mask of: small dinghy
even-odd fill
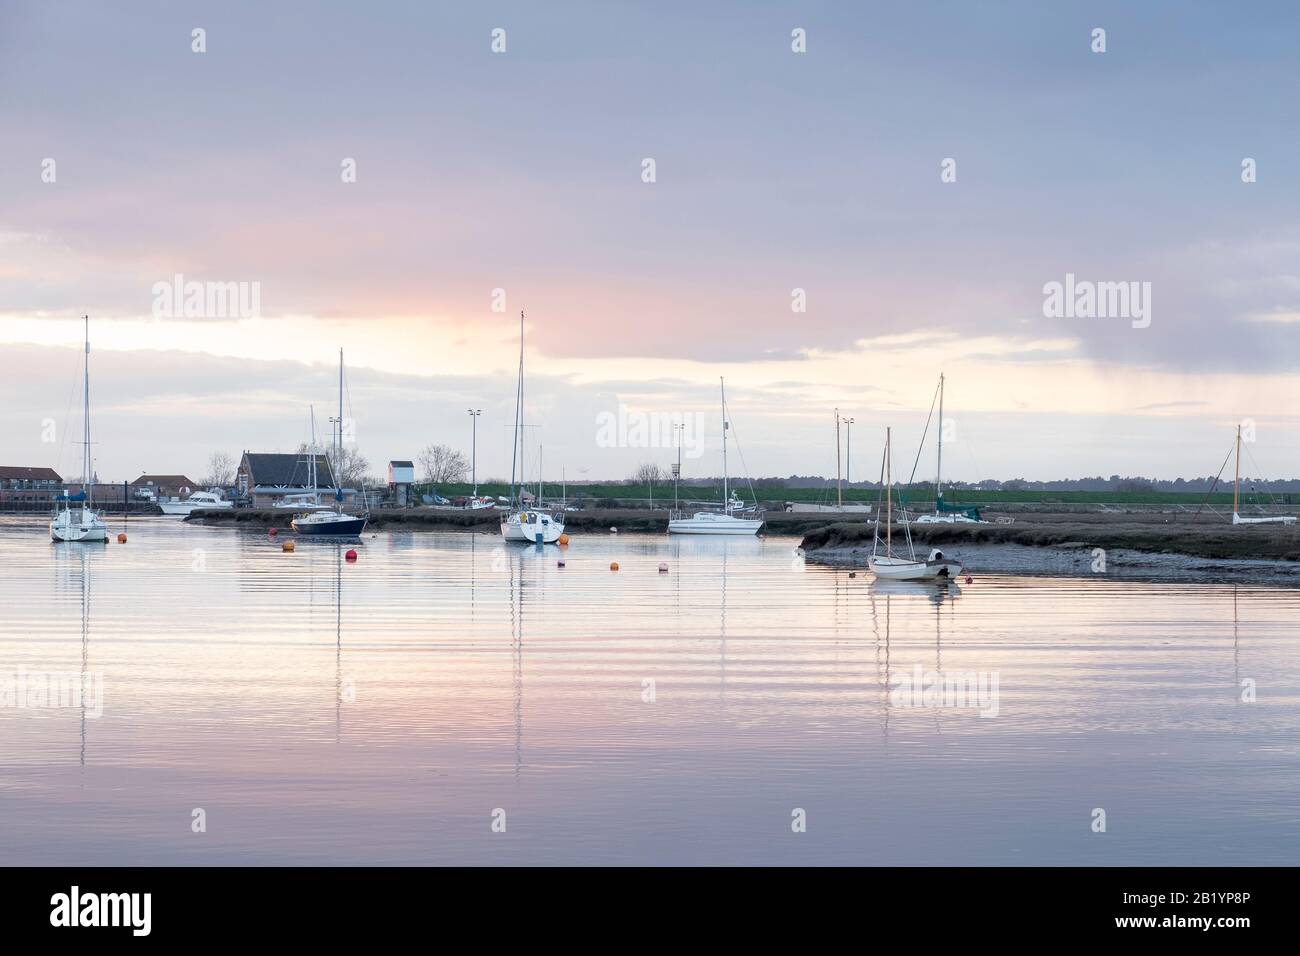
[[[887,428],[886,443],[882,467],[884,482],[886,526],[884,555],[879,553],[880,538],[878,522],[873,539],[873,550],[869,560],[869,568],[878,579],[903,581],[946,580],[955,579],[962,569],[961,562],[948,556],[938,549],[933,549],[926,560],[917,560],[912,543],[905,509],[902,513],[910,557],[896,557],[892,551],[892,474],[890,450],[891,446],[890,429]]]

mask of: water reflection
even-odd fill
[[[0,520],[0,545],[13,560],[0,580],[0,665],[108,675],[104,720],[82,708],[38,715],[0,710],[0,843],[14,862],[360,863],[807,862],[975,863],[1214,862],[1216,846],[1234,846],[1257,862],[1294,860],[1300,840],[1280,828],[1300,783],[1300,651],[1292,638],[1298,592],[1254,587],[986,576],[966,587],[890,582],[802,564],[791,540],[698,540],[636,535],[576,535],[569,549],[505,548],[495,536],[380,533],[366,538],[355,563],[340,542],[304,544],[290,555],[266,536],[133,519],[129,546],[55,548],[17,523]],[[1002,674],[999,717],[894,705],[890,689],[912,668]],[[1124,809],[1125,827],[1102,847],[1072,821],[1104,800]],[[206,802],[220,807],[220,840],[194,842],[186,814]],[[789,840],[789,807],[815,812],[808,834]],[[485,814],[496,806],[510,809],[509,835],[491,835]],[[1242,702],[1242,679],[1258,679],[1262,704]],[[1232,612],[1232,657],[1226,655],[1228,601]]]

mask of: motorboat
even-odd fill
[[[234,502],[223,497],[220,491],[196,491],[183,500],[162,501],[158,503],[164,515],[181,516],[186,516],[197,510],[227,510],[233,508]]]

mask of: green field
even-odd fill
[[[1137,491],[1133,492],[1099,491],[981,490],[958,489],[946,491],[945,500],[950,504],[981,506],[1003,503],[1125,505],[1178,505],[1197,508],[1206,497],[1204,492]],[[568,485],[567,500],[571,503],[588,503],[608,507],[623,503],[644,506],[651,498],[651,489],[645,485],[612,482],[607,484]],[[774,482],[754,482],[754,491],[761,503],[795,502],[833,504],[836,500],[835,488],[789,488]],[[682,485],[679,489],[680,500],[691,503],[721,502],[721,483],[714,485]],[[933,484],[918,484],[909,489],[894,489],[907,501],[916,504],[927,504],[933,501]],[[1300,494],[1290,493],[1271,496],[1243,496],[1243,506],[1273,503],[1292,505],[1300,501]],[[880,491],[873,489],[845,489],[843,499],[850,503],[876,503],[879,499]],[[463,483],[438,485],[438,493],[449,498],[470,494],[473,486]],[[653,487],[655,505],[661,507],[673,501],[673,485],[668,483]],[[481,495],[509,495],[507,484],[479,483]],[[1217,491],[1209,497],[1209,504],[1232,506],[1231,486],[1227,491]],[[561,485],[547,482],[543,487],[546,501],[561,500]],[[749,500],[749,485],[742,483],[735,488],[742,498]],[[428,491],[428,486],[417,486],[417,495]]]

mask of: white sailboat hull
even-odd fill
[[[1234,512],[1232,522],[1234,525],[1243,524],[1292,524],[1296,523],[1296,517],[1292,516],[1272,516],[1250,517],[1243,517]]]
[[[940,555],[927,561],[918,561],[904,558],[890,557],[870,557],[869,562],[870,570],[879,578],[890,580],[918,580],[955,579],[963,567],[960,562]]]
[[[670,519],[668,529],[669,533],[680,534],[715,535],[751,535],[757,533],[764,523],[763,519],[739,518],[733,515],[711,512],[700,512],[689,518]]]
[[[562,519],[551,515],[539,512],[513,512],[501,520],[501,531],[503,538],[507,541],[536,544],[555,544],[564,532],[564,523]]]
[[[58,542],[108,542],[108,529],[101,517],[93,511],[82,509],[75,510],[62,510],[51,520],[50,529],[52,540]]]

